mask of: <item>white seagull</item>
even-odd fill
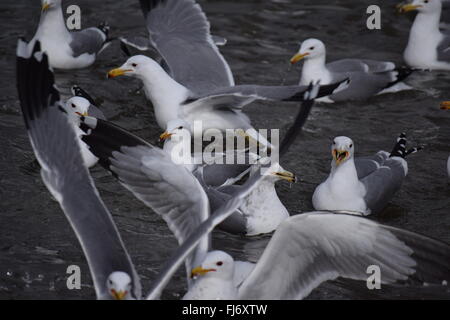
[[[367,215],[379,212],[386,206],[400,188],[408,172],[408,166],[405,158],[410,154],[419,151],[420,147],[406,150],[406,136],[403,132],[398,139],[391,153],[380,151],[373,156],[364,158],[354,158],[355,144],[349,137],[334,137],[331,147],[332,159],[330,176],[316,188],[312,198],[313,206],[317,210],[344,211]]]
[[[347,78],[351,80],[347,88],[329,96],[318,100],[319,101],[330,103],[348,100],[357,100],[366,99],[378,94],[408,89],[410,88],[401,81],[411,74],[412,70],[405,67],[397,67],[393,62],[362,59],[344,59],[326,63],[326,48],[324,43],[320,40],[311,38],[306,40],[302,43],[298,53],[291,58],[291,65],[304,60],[301,73],[300,85],[305,85],[319,81],[324,85],[337,82]]]
[[[61,5],[61,0],[42,0],[42,8],[40,20],[38,28],[33,38],[30,42],[30,49],[38,39],[41,44],[41,49],[48,54],[51,67],[59,69],[78,69],[88,67],[94,63],[97,55],[111,42],[108,36],[109,27],[104,22],[98,27],[92,27],[79,31],[69,32],[66,25]]]

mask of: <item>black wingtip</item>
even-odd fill
[[[151,146],[147,142],[124,129],[110,122],[103,120],[97,118],[94,122],[95,124],[89,122],[89,118],[81,117],[81,123],[80,127],[86,134],[81,139],[88,145],[90,150],[99,160],[99,164],[110,171],[110,160],[113,156],[112,153],[116,151],[120,152],[122,147],[147,146]]]
[[[425,147],[423,146],[418,146],[413,148],[407,149],[406,148],[407,141],[406,134],[405,132],[402,132],[397,139],[397,141],[392,150],[390,154],[390,157],[400,157],[404,159],[409,155],[417,152],[423,149]]]
[[[106,21],[102,22],[99,26],[96,27],[105,34],[106,38],[108,38],[109,34],[110,27]]]
[[[288,130],[280,145],[279,153],[280,157],[284,155],[300,133],[304,125],[305,124],[314,104],[316,98],[320,89],[318,84],[311,83],[308,87],[304,94],[304,100],[294,122]]]
[[[90,102],[90,104],[98,107],[96,104],[95,100],[93,99],[91,95],[90,95],[83,89],[79,86],[78,85],[74,85],[71,89],[73,95],[76,96],[84,98]]]
[[[16,67],[18,94],[26,128],[30,129],[30,122],[39,117],[45,109],[54,104],[61,99],[58,91],[55,87],[54,80],[54,75],[49,66],[48,56],[40,51],[41,47],[39,41],[35,41],[32,52],[29,57],[17,56]]]
[[[389,88],[401,82],[408,77],[413,73],[417,71],[418,71],[418,69],[407,67],[409,66],[401,66],[397,68],[394,70],[398,73],[395,81],[393,81],[386,86],[385,89]]]

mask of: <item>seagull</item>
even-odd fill
[[[17,83],[19,98],[27,131],[34,151],[41,168],[41,177],[47,188],[60,205],[80,243],[88,263],[94,284],[97,299],[133,300],[142,298],[140,280],[111,215],[101,199],[87,168],[83,165],[81,151],[74,128],[54,83],[54,74],[50,68],[47,54],[39,50],[39,41],[35,42],[31,51],[26,42],[19,40],[17,50]],[[150,166],[146,172],[150,175],[146,191],[147,195],[153,195],[157,205],[163,210],[167,209],[164,218],[177,236],[182,238],[194,232],[202,217],[209,211],[206,196],[189,188],[196,185],[195,177],[182,181],[189,174],[183,166],[171,165],[167,162],[162,164],[181,181],[188,190],[176,189],[181,186],[169,179],[165,181],[164,172],[156,168],[152,173]],[[265,176],[261,175],[254,177],[245,183],[243,189],[213,214],[229,215],[238,208],[244,199]],[[167,274],[157,279],[158,283],[167,283],[174,274]],[[180,267],[183,261],[176,261],[172,266],[175,270]],[[100,119],[81,117],[93,121],[105,121]],[[202,250],[203,246],[199,243],[198,250]],[[237,275],[236,284],[241,277]],[[132,161],[124,165],[133,165]],[[134,174],[130,170],[128,177]],[[139,151],[132,148],[132,152]]]
[[[408,173],[407,156],[420,150],[421,147],[406,150],[406,136],[403,132],[399,137],[391,153],[380,151],[372,157],[354,159],[355,144],[351,139],[343,136],[334,138],[331,147],[331,151],[333,159],[331,165],[331,172],[327,179],[315,189],[312,199],[315,210],[345,211],[357,214],[367,215],[380,212],[388,203],[400,188],[404,179]]]
[[[109,212],[102,201],[82,158],[78,135],[65,108],[66,104],[60,99],[60,95],[54,85],[54,74],[49,68],[49,60],[47,55],[39,50],[39,41],[34,42],[32,51],[25,42],[19,39],[17,51],[17,83],[20,102],[27,131],[37,159],[41,167],[41,177],[46,187],[59,203],[74,231],[79,241],[88,262],[94,284],[97,299],[114,299],[113,294],[117,297],[137,299],[141,297],[141,287],[137,274]],[[116,282],[115,272],[125,272],[132,282],[123,283],[124,277],[118,277],[119,282]],[[127,287],[131,288],[126,293],[117,288]],[[110,292],[113,287],[116,293]]]
[[[42,50],[48,53],[50,63],[50,67],[58,69],[78,69],[88,67],[94,63],[97,55],[109,45],[111,40],[108,38],[109,26],[104,22],[100,26],[88,28],[80,31],[69,32],[66,27],[60,0],[42,0],[42,8],[40,20],[38,28],[33,38],[30,42],[32,48],[34,43],[39,40]]]
[[[249,300],[302,299],[306,297],[323,282],[341,277],[355,280],[368,281],[368,267],[378,266],[381,273],[380,284],[431,284],[448,286],[450,275],[450,245],[409,231],[387,226],[355,215],[325,212],[311,212],[290,217],[283,222],[275,232],[260,258],[255,264],[243,261],[236,262],[228,253],[218,250],[209,250],[201,264],[192,269],[191,275],[196,281],[182,299],[213,300],[217,299],[234,300]],[[147,299],[155,299],[159,297],[176,269],[176,265],[183,261],[204,238],[231,213],[215,213],[199,226],[196,232],[191,235],[167,262],[157,280],[153,284]],[[239,281],[235,280],[239,273]]]
[[[230,68],[211,38],[209,22],[198,4],[192,0],[140,0],[152,46],[158,50],[165,63],[162,66],[152,59],[142,55],[132,56],[123,65],[108,72],[108,77],[113,78],[124,75],[137,78],[143,82],[145,94],[154,106],[156,120],[161,129],[165,130],[170,120],[181,119],[189,123],[193,127],[195,121],[201,121],[202,132],[208,129],[240,129],[252,132],[251,120],[243,113],[243,107],[256,100],[289,101],[301,101],[307,86],[278,86],[236,85]],[[319,96],[329,95],[346,87],[349,82],[343,79],[339,83],[321,87]],[[267,146],[268,142],[258,140]],[[249,137],[256,138],[250,132]]]
[[[442,0],[415,0],[410,3],[399,6],[400,12],[405,12],[416,11],[418,12],[411,29],[407,46],[403,55],[405,61],[410,67],[427,70],[450,70],[450,34],[446,34],[440,31],[439,27],[442,8]]]
[[[299,84],[303,85],[313,82],[321,81],[319,82],[325,85],[340,81],[346,78],[350,79],[350,83],[347,89],[338,92],[323,98],[317,101],[329,103],[350,100],[361,100],[382,93],[398,91],[402,89],[406,89],[406,85],[400,81],[402,81],[411,74],[412,70],[405,67],[398,67],[392,62],[361,59],[344,59],[326,63],[326,48],[324,43],[320,40],[311,38],[306,40],[302,43],[298,53],[291,58],[291,65],[304,60]]]

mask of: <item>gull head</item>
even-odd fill
[[[123,75],[133,77],[140,77],[146,74],[151,74],[153,70],[153,72],[162,70],[161,66],[157,62],[150,58],[143,55],[139,55],[129,58],[121,67],[110,70],[107,75],[107,78],[114,78]]]
[[[219,278],[227,280],[232,278],[234,274],[234,260],[231,256],[226,253],[222,251],[210,251],[206,256],[202,264],[192,270],[191,275],[192,278],[202,277],[212,277]]]
[[[160,136],[160,140],[163,141],[170,139],[180,140],[180,139],[185,137],[190,136],[190,124],[187,122],[181,119],[176,119],[168,121],[166,131],[162,134]]]
[[[337,166],[338,166],[343,163],[350,159],[352,159],[354,155],[354,145],[353,141],[349,138],[344,136],[342,136],[334,138],[331,147],[331,151],[333,159],[333,163]]]
[[[117,271],[110,274],[107,280],[107,288],[109,293],[114,300],[124,300],[131,299],[130,293],[131,291],[131,282],[132,282],[131,278],[126,272]]]
[[[64,106],[64,110],[66,111],[69,116],[69,118],[75,121],[79,121],[80,116],[88,116],[88,111],[90,106],[90,102],[86,99],[85,98],[76,96],[71,98],[67,100]]]
[[[320,40],[311,38],[306,40],[302,43],[298,52],[298,53],[293,56],[290,61],[292,65],[293,64],[305,59],[310,59],[319,58],[325,57],[326,53],[326,48],[324,43]]]
[[[287,181],[291,183],[295,183],[297,182],[297,178],[295,174],[291,172],[284,170],[279,163],[273,163],[270,168],[266,169],[264,168],[262,172],[266,176],[265,179],[269,179],[270,181],[274,183],[278,181],[283,180]]]
[[[56,9],[60,7],[61,7],[61,0],[41,0],[41,8],[42,12],[46,12],[50,10]]]
[[[431,13],[433,14],[438,12],[440,13],[442,9],[442,4],[441,0],[414,0],[406,4],[400,4],[398,7],[399,12],[402,13],[413,11],[417,11],[421,13]]]

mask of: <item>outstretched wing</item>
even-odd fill
[[[196,178],[184,166],[173,163],[170,155],[161,149],[154,147],[127,131],[109,122],[93,118],[82,118],[82,127],[87,133],[82,139],[89,147],[91,152],[98,158],[100,164],[118,178],[119,182],[135,196],[162,217],[181,245],[209,215],[209,203],[206,195]],[[209,239],[207,236],[198,247],[193,257],[189,258],[186,266],[189,273],[203,259],[209,248]]]
[[[442,284],[444,280],[450,279],[450,245],[410,232],[382,225],[364,218],[356,216],[316,212],[294,216],[286,220],[279,226],[254,269],[239,289],[239,299],[302,299],[323,282],[341,277],[365,281],[369,278],[368,267],[372,266],[379,267],[381,274],[381,283],[388,284],[399,282],[409,282]]]
[[[41,174],[45,185],[60,204],[76,235],[81,245],[89,265],[98,299],[106,299],[110,297],[106,284],[108,276],[115,271],[122,271],[128,273],[133,279],[133,294],[135,298],[141,298],[140,283],[137,275],[116,227],[109,212],[100,198],[87,169],[84,165],[75,133],[61,106],[59,94],[54,85],[54,75],[49,69],[47,56],[39,52],[36,46],[30,58],[24,53],[28,51],[26,43],[19,41],[17,63],[17,82],[19,97],[26,126],[34,151],[42,169]]]
[[[308,92],[309,86],[270,86],[248,85],[239,85],[231,87],[218,89],[206,95],[189,99],[185,103],[184,112],[189,113],[192,109],[199,110],[200,108],[209,109],[225,109],[229,108],[239,110],[248,104],[256,100],[285,101],[304,101],[305,93]],[[346,79],[333,84],[321,86],[318,90],[317,97],[322,97],[338,93],[348,86],[348,80]]]
[[[167,64],[171,75],[175,80],[197,94],[202,94],[212,91],[216,88],[234,86],[234,81],[230,68],[213,41],[210,32],[210,25],[200,6],[192,0],[140,0],[141,7],[145,18],[151,44],[156,48]]]

